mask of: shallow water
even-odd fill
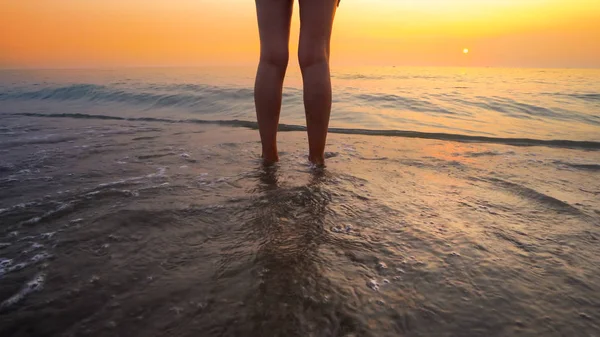
[[[192,123],[88,118],[47,118],[3,114],[0,139],[0,335],[7,336],[459,336],[592,336],[599,333],[600,263],[600,152],[594,149],[539,146],[523,146],[396,137],[332,134],[329,138],[328,168],[323,171],[313,170],[305,162],[306,139],[303,132],[284,132],[280,134],[281,164],[273,169],[261,169],[258,158],[259,145],[255,130]]]
[[[600,106],[597,70],[420,69],[391,67],[334,69],[334,104],[326,170],[318,171],[307,165],[300,77],[292,68],[286,83],[280,137],[281,164],[271,169],[260,168],[253,111],[252,92],[253,68],[0,71],[0,336],[198,336],[541,336],[591,336],[599,334],[600,254]]]

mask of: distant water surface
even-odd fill
[[[600,70],[534,69],[370,67],[366,68],[333,68],[334,102],[331,127],[358,130],[398,130],[509,138],[520,138],[600,141]],[[22,70],[0,72],[0,113],[87,114],[140,118],[255,121],[252,91],[254,68],[156,68],[151,69],[79,70]],[[293,125],[304,125],[304,112],[302,103],[301,78],[292,67],[286,80],[281,123]]]

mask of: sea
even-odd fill
[[[285,81],[279,134],[280,164],[262,167],[253,98],[255,67],[139,68],[99,69],[0,70],[0,336],[600,336],[600,69],[557,69],[332,67],[333,104],[324,170],[309,165],[300,71],[290,68]]]

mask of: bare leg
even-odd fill
[[[330,115],[332,98],[329,62],[331,33],[338,0],[299,0],[301,25],[300,31],[299,54],[299,61],[303,77],[304,99],[309,145],[309,159],[313,164],[324,165],[324,152]]]
[[[288,49],[293,0],[256,0],[257,15],[260,39],[260,61],[257,72],[255,84],[254,95],[257,118],[262,145],[262,158],[267,165],[278,161],[278,157],[276,140],[282,99],[282,88],[289,57]]]

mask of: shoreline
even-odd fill
[[[365,129],[343,128],[329,128],[329,133],[334,134],[342,134],[372,136],[414,138],[471,143],[476,143],[499,144],[513,146],[540,146],[558,148],[596,150],[600,150],[600,141],[568,140],[561,139],[551,140],[525,138],[515,138],[480,136],[435,132],[427,132],[403,130],[381,130]],[[53,118],[93,119],[108,120],[152,122],[175,124],[183,123],[188,124],[218,125],[232,127],[242,127],[254,130],[258,129],[258,122],[239,120],[216,120],[182,119],[178,120],[172,119],[148,117],[125,117],[102,115],[74,113],[16,113],[8,115],[17,116]],[[306,131],[306,127],[301,125],[279,124],[279,132],[302,132]]]

